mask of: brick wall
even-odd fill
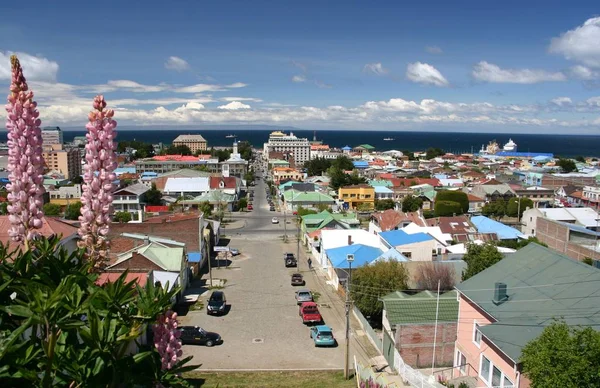
[[[580,261],[587,257],[600,260],[600,253],[596,252],[585,247],[574,243],[569,240],[570,231],[568,227],[557,222],[541,217],[537,217],[536,226],[536,237],[550,248],[564,254],[573,259]]]
[[[167,221],[166,219],[161,223],[148,222],[136,223],[123,223],[121,224],[115,223],[111,225],[109,236],[114,238],[122,233],[131,233],[144,234],[171,239],[176,241],[185,243],[188,252],[197,252],[199,249],[199,222],[198,218],[192,218],[188,219]]]
[[[407,325],[397,326],[395,337],[396,347],[406,363],[415,368],[422,368],[431,367],[433,354],[433,348],[435,324],[424,324],[422,325]],[[452,366],[454,357],[454,348],[457,337],[457,323],[439,323],[437,329],[436,348],[435,346],[436,357],[435,366]]]

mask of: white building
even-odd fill
[[[544,217],[554,221],[557,221],[581,226],[591,230],[598,230],[600,225],[600,216],[595,210],[589,207],[582,208],[541,208],[527,209],[523,214],[521,220],[522,226],[521,231],[525,234],[536,236],[537,217]]]
[[[43,145],[63,144],[63,134],[62,130],[58,127],[46,127],[42,129],[42,139]]]
[[[284,152],[289,151],[293,152],[295,164],[300,165],[310,160],[311,150],[311,144],[307,138],[298,138],[292,133],[287,135],[279,131],[275,131],[270,134],[268,142],[264,144],[264,153],[263,155],[268,161],[270,152]]]
[[[118,190],[113,193],[113,207],[115,212],[129,212],[132,216],[132,221],[141,222],[143,221],[145,202],[145,193],[150,190],[148,187],[142,184],[137,183]]]
[[[163,189],[163,194],[176,197],[184,197],[189,196],[194,197],[210,192],[210,184],[209,177],[174,177],[172,178],[168,178]]]

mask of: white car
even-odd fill
[[[277,217],[273,217],[272,220],[272,224],[278,224],[279,222],[278,218]]]

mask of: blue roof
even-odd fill
[[[114,174],[129,173],[133,174],[137,171],[135,171],[135,167],[119,167],[114,170]]]
[[[327,249],[326,253],[333,267],[338,268],[349,268],[349,264],[347,261],[347,254],[354,254],[354,259],[353,266],[359,267],[369,263],[380,257],[383,253],[381,249],[361,244],[354,244],[337,248]]]
[[[158,173],[151,171],[146,171],[141,174],[141,177],[157,177],[158,175]]]
[[[188,255],[188,262],[197,263],[201,262],[202,258],[202,256],[201,252],[189,252]]]
[[[384,252],[380,258],[380,259],[389,260],[395,260],[401,262],[405,262],[409,261],[406,257],[399,252],[396,248],[392,248]]]
[[[533,159],[533,160],[538,161],[543,161],[551,159],[549,156],[543,155],[538,155],[540,156],[535,156]]]
[[[387,187],[383,186],[374,186],[375,192],[376,193],[393,193],[394,191]]]
[[[520,231],[516,229],[484,216],[472,216],[471,221],[477,229],[479,233],[496,233],[500,240],[512,239],[516,239],[524,236]]]
[[[379,234],[389,245],[394,246],[398,246],[421,242],[426,241],[433,240],[433,237],[425,233],[420,232],[413,234],[409,234],[401,230],[393,230],[391,231],[383,232]]]
[[[354,167],[361,167],[365,168],[369,166],[368,162],[360,160],[361,161],[353,161],[353,163]]]
[[[347,146],[346,146],[341,149],[343,150],[348,151],[352,149],[351,147]]]

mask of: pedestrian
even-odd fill
[[[308,265],[309,269],[312,269],[312,261],[309,257],[308,261]]]

